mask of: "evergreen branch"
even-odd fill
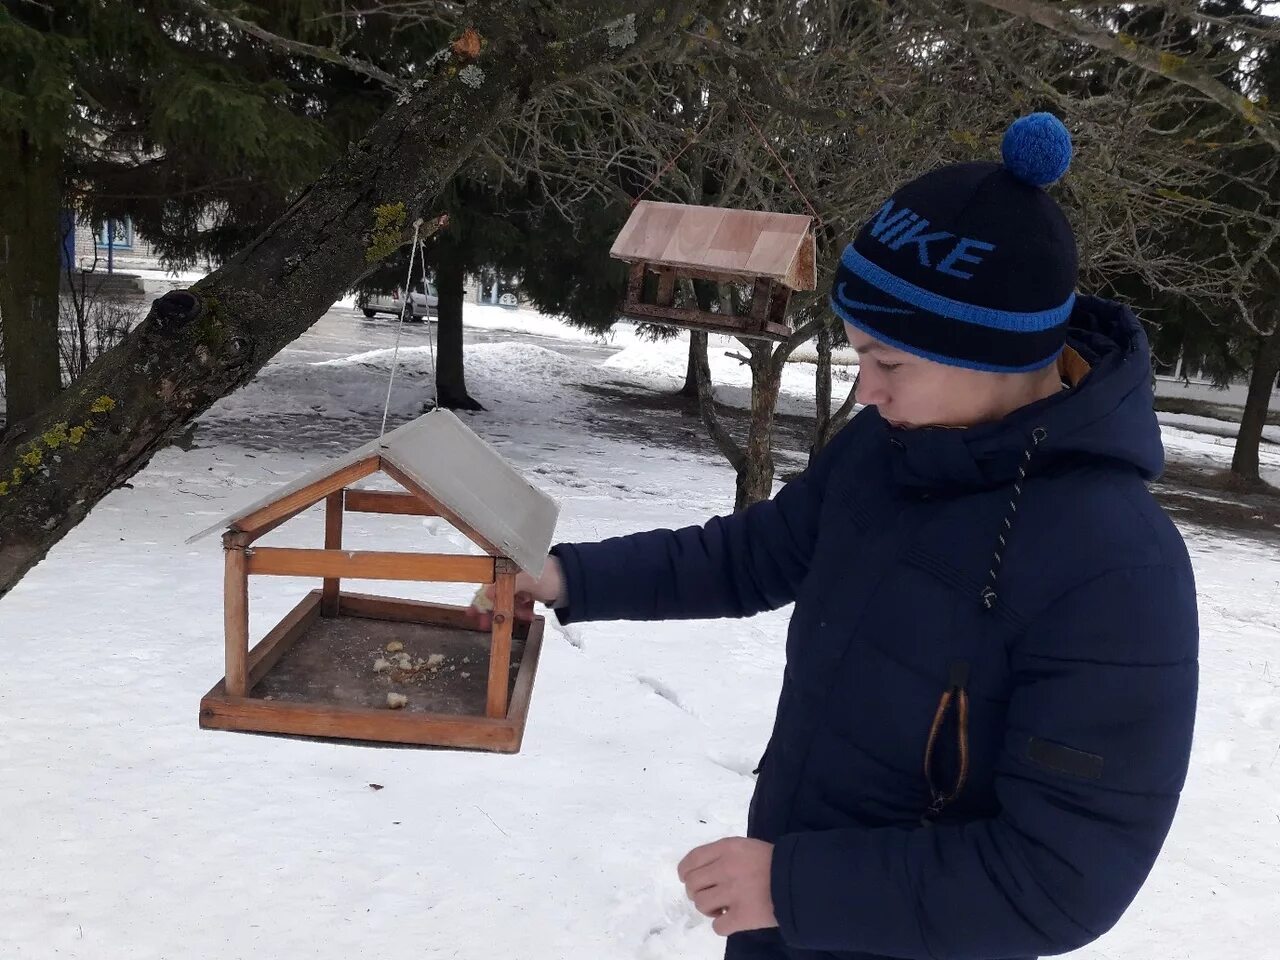
[[[504,4],[500,11],[483,2],[475,5],[494,19],[486,50],[476,60],[482,83],[440,71],[400,99],[260,236],[187,292],[171,292],[155,302],[147,318],[87,369],[79,381],[0,440],[0,472],[6,485],[0,493],[0,598],[109,492],[144,467],[169,438],[217,400],[242,385],[392,251],[403,245],[415,217],[435,217],[445,188],[478,147],[528,99],[575,70],[622,60],[643,37],[588,34],[560,48],[560,57],[528,56],[526,43],[540,25],[523,4]],[[57,424],[85,425],[76,457],[43,455],[60,442]],[[649,0],[636,16],[652,22],[657,0]]]
[[[1041,0],[972,0],[981,5],[1032,21],[1060,35],[1088,45],[1171,81],[1197,90],[1256,129],[1260,137],[1280,154],[1280,132],[1264,113],[1257,102],[1232,90],[1224,84],[1191,65],[1186,59],[1170,52],[1149,48],[1126,33],[1111,33],[1060,7],[1053,7]]]
[[[335,50],[280,36],[257,24],[215,6],[207,0],[186,0],[189,4],[217,20],[240,31],[288,52],[307,56],[346,68],[356,73],[370,78],[396,91],[403,91],[408,87],[407,83],[367,61],[343,54]]]

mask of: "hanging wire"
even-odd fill
[[[403,289],[404,295],[401,314],[398,322],[392,363],[389,378],[379,438],[384,437],[392,390],[398,362],[398,353],[405,317],[405,312],[412,309],[412,291],[410,287],[414,257],[419,248],[419,234],[423,220],[420,218],[414,221],[414,232],[409,264]],[[429,324],[429,307],[428,309],[428,326]],[[425,263],[423,269],[425,278]]]
[[[794,189],[804,202],[819,228],[823,225],[823,221],[808,198],[799,186],[788,166],[765,137],[749,114],[744,109],[741,114],[748,122],[766,149],[778,163]]]
[[[693,132],[687,141],[667,162],[655,175],[642,191],[630,202],[633,208],[658,182],[688,149],[702,136],[715,120],[719,114],[723,112],[723,107],[717,107],[708,117],[701,128]]]
[[[426,321],[433,390],[433,411],[439,408],[438,374],[434,354],[434,337],[431,324],[430,307],[428,299]],[[427,283],[425,240],[418,240],[420,256],[421,272],[424,295],[426,295]],[[437,299],[437,324],[439,317],[439,303]]]
[[[769,142],[748,112],[739,105],[739,112],[745,118],[768,153],[775,159],[795,191],[804,203],[818,228],[824,226],[824,221],[797,182],[789,166]],[[654,176],[641,192],[630,202],[633,208],[643,199],[691,146],[700,138],[727,107],[723,105],[713,110],[701,128],[694,131],[686,142],[664,165]]]

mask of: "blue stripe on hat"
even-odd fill
[[[1019,312],[983,307],[958,301],[936,294],[900,278],[862,256],[851,243],[846,248],[841,259],[842,265],[856,276],[898,300],[930,313],[972,324],[1009,332],[1032,333],[1047,330],[1063,324],[1071,314],[1076,295],[1074,290],[1064,303],[1048,310],[1033,312]]]
[[[1029,364],[1018,366],[1008,366],[982,362],[940,354],[920,347],[909,344],[887,335],[875,327],[853,316],[839,301],[835,296],[831,294],[829,298],[832,309],[841,319],[887,345],[919,357],[941,364],[992,373],[1025,373],[1044,369],[1058,359],[1058,352]]]

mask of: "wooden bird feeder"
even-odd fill
[[[512,752],[520,749],[544,628],[543,618],[517,624],[514,615],[514,580],[519,569],[538,575],[545,561],[558,515],[557,504],[531,485],[494,450],[448,411],[437,409],[291,483],[190,539],[225,528],[225,676],[200,701],[200,726],[206,728]],[[485,555],[343,550],[343,518],[348,512],[441,517],[477,545]],[[496,584],[491,629],[480,630],[467,607],[342,591],[342,578]],[[318,577],[323,581],[251,650],[248,645],[248,579],[252,576]],[[253,546],[260,537],[323,500],[325,505],[324,549]],[[355,488],[350,485],[381,470],[403,488],[396,492]],[[396,710],[388,705],[402,696],[406,701]]]
[[[631,264],[623,312],[646,320],[691,329],[777,341],[787,339],[793,331],[784,318],[791,291],[816,288],[815,243],[810,216],[644,201],[638,202],[612,247],[611,256]],[[681,277],[751,285],[753,290],[747,314],[739,316],[674,305],[677,282]]]

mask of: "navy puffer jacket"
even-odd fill
[[[898,431],[868,408],[853,420],[802,474],[769,501],[703,525],[554,548],[566,575],[568,606],[558,611],[562,621],[743,617],[794,602],[780,703],[749,813],[748,835],[774,843],[772,891],[779,928],[730,936],[726,955],[733,960],[824,957],[989,960],[1058,954],[1090,942],[1116,923],[1146,878],[1169,829],[1188,765],[1197,690],[1197,610],[1192,572],[1183,541],[1143,484],[1162,470],[1163,450],[1152,403],[1148,344],[1132,312],[1113,303],[1083,296],[1072,317],[1068,354],[1091,368],[1075,387],[981,428]]]

